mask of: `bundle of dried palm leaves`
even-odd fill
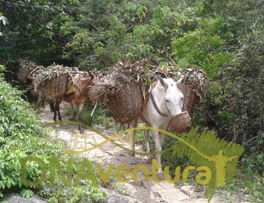
[[[99,81],[97,86],[93,87],[91,91],[91,96],[93,101],[97,101],[106,104],[108,100],[108,95],[112,95],[121,90],[128,84],[132,83],[136,83],[140,84],[142,95],[145,91],[146,86],[151,84],[150,83],[150,79],[152,75],[153,76],[152,72],[148,71],[148,66],[151,62],[148,60],[143,59],[132,64],[130,61],[126,62],[118,62],[115,67],[111,68],[108,72],[107,76],[105,76]]]
[[[28,79],[33,82],[37,80],[35,79],[37,79],[38,75],[43,74],[46,70],[47,69],[42,66],[36,66],[36,68],[31,71],[28,76]]]
[[[55,101],[57,97],[62,97],[64,94],[69,88],[71,84],[72,78],[72,74],[74,74],[78,72],[79,71],[75,68],[64,67],[64,66],[54,64],[48,67],[47,67],[45,71],[41,72],[41,74],[37,74],[35,79],[35,83],[39,92],[39,97],[38,101],[40,102],[47,101],[45,102],[50,102]]]
[[[201,69],[198,69],[194,68],[192,69],[188,69],[188,71],[184,76],[182,80],[180,88],[181,90],[184,95],[184,103],[185,107],[190,115],[196,103],[198,103],[199,100],[200,104],[203,100],[204,88],[205,79],[209,79],[207,78],[207,74]]]
[[[134,118],[138,116],[143,103],[143,99],[147,85],[150,85],[150,79],[152,75],[153,75],[151,71],[148,71],[150,63],[150,61],[143,59],[134,63],[128,62],[118,62],[116,66],[109,71],[107,76],[103,77],[99,82],[98,85],[92,88],[90,94],[91,100],[101,102],[107,105],[113,116],[117,122],[122,124],[131,122]]]
[[[38,67],[35,62],[32,62],[25,59],[20,59],[19,62],[18,79],[21,82],[26,83],[28,78],[29,73]]]

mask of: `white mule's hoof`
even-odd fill
[[[157,174],[158,179],[165,180],[164,173],[161,169],[158,169]]]

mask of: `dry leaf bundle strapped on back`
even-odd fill
[[[38,76],[42,74],[46,71],[46,70],[47,69],[42,66],[36,66],[36,68],[31,71],[28,76],[28,79],[34,82],[35,81],[36,81]]]
[[[184,96],[184,108],[187,108],[183,110],[187,110],[190,115],[196,103],[198,103],[198,99],[201,103],[203,100],[203,95],[204,91],[203,89],[205,80],[207,77],[207,75],[203,70],[199,69],[192,69],[186,74],[182,80],[182,82],[180,88]]]
[[[150,72],[145,70],[145,67],[149,65],[150,61],[146,60],[142,60],[132,64],[131,62],[119,62],[111,71],[108,75],[101,79],[97,86],[92,88],[91,92],[90,92],[92,100],[101,102],[107,105],[114,118],[117,122],[122,124],[129,123],[139,115],[143,102],[143,93],[145,93],[146,84],[146,80],[150,77]]]
[[[31,71],[38,67],[36,64],[36,63],[28,61],[28,60],[21,59],[19,62],[18,79],[21,82],[26,83],[29,75]]]
[[[52,65],[47,68],[46,71],[41,74],[38,75],[36,81],[37,85],[37,89],[40,91],[39,98],[39,102],[43,101],[50,102],[54,102],[57,98],[62,97],[69,88],[71,83],[72,77],[71,75],[72,69],[70,68],[57,65]]]

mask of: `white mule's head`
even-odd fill
[[[165,89],[165,93],[164,98],[166,106],[171,116],[174,116],[182,112],[183,104],[183,99],[184,97],[178,86],[181,81],[174,82],[172,78],[166,79],[166,78],[164,79],[160,77],[158,78],[160,83],[164,88]]]

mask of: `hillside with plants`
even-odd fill
[[[90,201],[96,198],[102,197],[105,195],[103,191],[92,186],[90,182],[86,182],[88,187],[79,186],[71,187],[71,189],[63,185],[63,181],[57,178],[53,181],[53,188],[51,183],[52,163],[52,157],[62,160],[62,167],[64,167],[71,157],[63,156],[66,146],[61,140],[55,139],[51,139],[43,125],[44,124],[34,110],[30,108],[30,104],[26,102],[21,98],[22,92],[10,86],[0,75],[0,150],[0,201],[5,194],[9,194],[10,192],[19,193],[21,197],[29,198],[35,195],[34,193],[46,198],[50,198],[50,202],[62,202],[69,201],[73,202],[84,201]],[[41,184],[37,186],[30,186],[22,182],[22,160],[26,158],[38,159],[43,162],[44,166],[47,165],[47,177],[49,177],[49,184]],[[36,161],[27,162],[25,166],[26,168],[24,181],[36,183],[43,175],[43,165]],[[73,173],[68,175],[76,175],[78,169],[80,165],[80,161],[77,157],[73,162]]]
[[[253,201],[260,201],[264,199],[263,189],[264,185],[264,0],[228,0],[224,1],[206,0],[134,0],[130,1],[110,0],[89,0],[57,1],[35,0],[25,1],[12,0],[0,2],[0,64],[7,68],[2,71],[7,82],[17,87],[18,59],[27,58],[39,65],[47,66],[55,63],[70,66],[77,66],[82,70],[91,70],[95,69],[104,71],[115,64],[120,60],[135,61],[149,58],[154,66],[170,66],[171,59],[181,68],[201,67],[207,74],[209,78],[205,88],[204,103],[200,106],[195,108],[192,119],[193,125],[198,125],[203,129],[216,131],[219,137],[228,141],[232,141],[245,147],[245,151],[239,164],[239,179],[245,179],[245,187],[249,188]],[[2,118],[0,130],[3,136],[1,143],[7,143],[6,139],[11,139],[10,136],[22,136],[16,131],[17,126],[12,123],[12,114]],[[37,135],[40,130],[37,124],[29,128],[31,134]],[[8,186],[14,185],[16,188],[19,183],[14,181],[3,183]],[[10,105],[14,108],[18,107],[6,102],[1,96],[1,105]],[[165,163],[171,163],[170,157],[166,156]],[[24,85],[23,90],[27,89],[30,85]],[[29,142],[29,138],[25,138],[25,142]],[[1,84],[7,85],[2,79]],[[10,145],[1,144],[1,147]],[[16,93],[18,98],[22,95]],[[12,180],[12,175],[7,175]]]

